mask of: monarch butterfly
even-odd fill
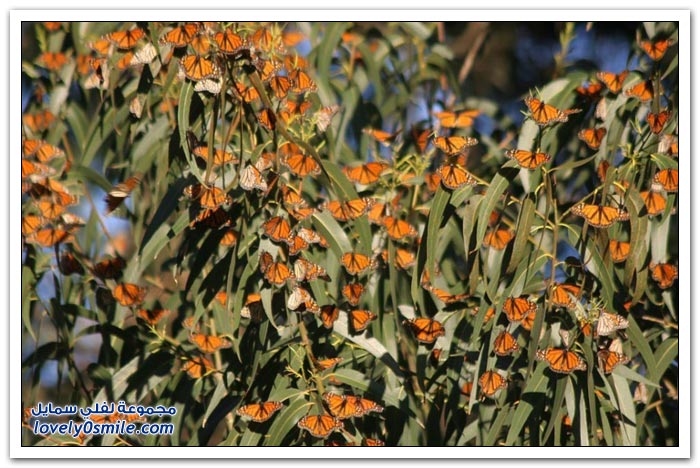
[[[442,179],[441,178],[439,173],[435,172],[429,172],[425,174],[424,178],[427,188],[431,192],[435,192],[439,186]]]
[[[66,207],[60,204],[55,203],[49,199],[45,199],[43,200],[39,200],[36,204],[40,211],[42,216],[47,219],[52,220],[58,218],[66,209]]]
[[[337,418],[327,414],[321,414],[319,415],[308,415],[300,419],[296,425],[301,429],[306,430],[314,437],[325,439],[332,433],[336,431],[341,430],[344,428],[343,422]]]
[[[275,262],[269,252],[263,252],[260,257],[260,269],[267,281],[275,285],[280,286],[290,279],[294,278],[292,273],[287,265],[283,263]]]
[[[421,129],[417,126],[413,126],[411,130],[411,134],[413,141],[418,149],[420,153],[424,153],[426,149],[429,142],[429,137],[431,133],[431,129]]]
[[[629,214],[622,209],[609,206],[595,205],[591,204],[579,203],[571,208],[571,212],[575,215],[583,217],[589,225],[599,228],[608,228],[617,221],[629,220]]]
[[[333,325],[338,318],[340,310],[336,306],[331,304],[332,305],[325,305],[320,307],[319,316],[325,328],[329,329],[333,328]]]
[[[33,133],[37,133],[42,132],[48,129],[54,122],[56,118],[55,115],[48,110],[44,110],[33,114],[23,114],[22,119],[23,124],[27,126]]]
[[[586,362],[574,352],[564,348],[548,348],[544,350],[537,350],[536,355],[536,360],[541,361],[546,361],[551,370],[558,373],[567,374],[577,370],[585,371],[587,368]]]
[[[303,153],[299,147],[295,144],[287,142],[279,148],[282,155],[281,162],[295,175],[302,178],[310,174],[313,176],[317,175],[321,172],[321,168],[317,161],[312,157]]]
[[[618,74],[602,71],[596,72],[596,77],[600,80],[606,85],[610,92],[614,94],[618,94],[621,90],[624,82],[629,73],[627,69]]]
[[[275,242],[287,242],[291,233],[291,229],[288,221],[280,216],[276,216],[263,223],[264,235]]]
[[[441,322],[430,318],[416,318],[403,321],[404,325],[408,325],[418,342],[428,344],[434,344],[438,337],[445,335],[445,329]]]
[[[494,341],[494,351],[496,355],[501,356],[506,356],[518,351],[520,348],[515,338],[507,331],[503,329],[497,336]]]
[[[304,240],[301,236],[295,235],[290,235],[286,242],[289,248],[289,256],[295,256],[305,250],[309,247],[309,243]]]
[[[675,43],[674,40],[670,38],[656,40],[655,41],[645,40],[640,41],[640,46],[645,53],[654,61],[659,61],[662,59],[669,47]]]
[[[249,47],[249,44],[240,36],[236,34],[228,27],[224,32],[217,32],[214,36],[214,40],[218,47],[220,52],[226,55],[236,55],[245,49]]]
[[[129,195],[134,188],[141,182],[141,175],[137,174],[114,186],[112,188],[108,193],[105,199],[107,206],[106,214],[108,214],[115,210]]]
[[[607,133],[607,130],[603,127],[598,128],[594,128],[582,129],[578,134],[578,138],[582,140],[589,148],[595,150],[599,148],[603,139]]]
[[[639,192],[641,196],[644,201],[648,216],[654,216],[663,213],[666,207],[666,199],[659,193],[651,190]]]
[[[282,31],[282,41],[286,47],[294,47],[304,40],[306,39],[306,35],[299,31]]]
[[[524,330],[529,331],[531,331],[537,314],[537,309],[534,309],[527,313],[520,323]],[[493,311],[493,308],[489,309]],[[487,316],[489,315],[487,312]],[[486,322],[486,317],[485,320]]]
[[[251,165],[247,165],[242,169],[239,183],[242,188],[247,191],[251,191],[255,189],[262,191],[267,191],[268,189],[267,181],[263,177],[260,171],[255,167]]]
[[[36,215],[27,215],[22,218],[21,223],[21,227],[22,235],[27,236],[35,232],[49,221],[44,218]]]
[[[560,123],[567,122],[569,115],[577,113],[581,111],[581,109],[571,109],[561,110],[547,104],[542,100],[529,96],[524,99],[524,101],[530,112],[533,119],[538,126],[546,126],[555,123]]]
[[[181,323],[183,327],[187,330],[193,331],[191,330],[197,331],[199,330],[199,326],[194,320],[194,316],[184,318]]]
[[[385,446],[385,442],[378,439],[370,438],[367,438],[363,439],[362,444],[364,446],[372,447],[373,446]]]
[[[653,182],[659,185],[667,192],[677,192],[679,179],[678,174],[678,169],[665,169],[658,172],[654,175]]]
[[[213,62],[198,55],[185,55],[179,62],[181,70],[184,72],[185,77],[193,81],[198,81],[211,78],[218,78],[220,74],[218,67]]]
[[[612,373],[615,368],[619,365],[623,365],[629,363],[630,361],[629,357],[625,356],[624,354],[603,349],[603,350],[598,351],[597,355],[599,368],[603,371],[604,374],[608,374]]]
[[[496,250],[501,250],[505,249],[509,242],[514,238],[515,234],[513,231],[506,229],[500,228],[502,229],[490,229],[484,237],[483,246],[490,247]]]
[[[59,270],[63,275],[67,276],[75,273],[80,275],[84,274],[84,270],[82,266],[71,252],[62,252],[59,262],[58,261]]]
[[[333,217],[337,220],[343,222],[356,219],[366,213],[375,203],[374,199],[364,197],[345,201],[329,201],[323,204],[322,208],[328,209]]]
[[[256,88],[253,86],[248,87],[244,84],[240,82],[235,82],[234,87],[239,96],[244,102],[249,103],[259,99],[260,96]]]
[[[321,371],[326,370],[342,362],[344,358],[338,357],[334,357],[336,358],[329,358],[316,361],[316,365]]]
[[[139,40],[145,36],[145,32],[139,28],[125,31],[118,31],[110,33],[105,37],[108,40],[119,49],[130,49],[134,47]]]
[[[311,281],[319,278],[328,281],[330,280],[326,270],[319,265],[302,258],[298,258],[294,264],[294,276],[299,281]]]
[[[527,299],[526,295],[519,297],[510,297],[506,298],[502,307],[502,308],[510,322],[520,321],[529,313],[537,310],[537,304]]]
[[[473,388],[473,383],[472,381],[468,381],[464,383],[460,389],[460,393],[468,397],[471,395]]]
[[[331,392],[323,393],[323,400],[328,404],[331,414],[339,419],[347,419],[353,417],[360,417],[372,412],[382,413],[384,408],[375,402],[371,400],[357,396],[351,395],[339,395]]]
[[[444,164],[439,167],[437,171],[444,186],[450,190],[455,190],[467,185],[476,185],[477,181],[467,170],[460,166],[455,164]]]
[[[228,229],[224,234],[220,241],[220,245],[225,246],[233,246],[237,243],[238,239],[238,234],[235,230],[231,229]]]
[[[388,216],[383,219],[383,224],[386,229],[389,237],[395,240],[403,240],[416,237],[418,234],[417,230],[410,224],[406,221],[395,218],[391,216]]]
[[[324,243],[324,239],[321,235],[314,231],[310,229],[306,228],[299,228],[297,234],[300,237],[310,244],[317,243],[315,244],[320,244]]]
[[[575,91],[581,96],[592,100],[596,100],[599,96],[602,89],[602,84],[597,82],[593,82],[583,86],[578,86]]]
[[[549,161],[552,157],[548,154],[543,152],[533,152],[517,149],[513,149],[505,152],[506,157],[514,160],[523,168],[533,170]]]
[[[472,137],[456,136],[447,137],[439,136],[438,137],[434,137],[433,142],[439,149],[450,156],[460,154],[468,148],[478,144],[478,140]]]
[[[478,382],[480,387],[483,394],[488,397],[493,397],[500,389],[507,388],[508,384],[506,379],[498,373],[494,371],[485,371],[480,377]]]
[[[44,52],[38,57],[37,62],[38,63],[50,71],[57,71],[61,69],[68,61],[68,57],[64,53],[58,52]]]
[[[342,292],[343,295],[350,305],[355,306],[358,304],[364,291],[364,286],[359,283],[349,283],[343,287]]]
[[[383,145],[387,147],[391,145],[396,139],[400,133],[400,130],[394,133],[390,133],[382,130],[370,128],[365,128],[361,131],[368,135],[375,140]]]
[[[277,118],[273,110],[268,108],[263,108],[257,115],[257,119],[260,124],[265,128],[270,131],[274,130],[277,120]]]
[[[200,356],[198,356],[191,358],[187,359],[183,365],[182,364],[181,370],[186,372],[192,378],[197,379],[202,377],[214,371],[215,369],[211,361],[204,357]]]
[[[385,216],[386,207],[385,203],[374,202],[371,207],[368,211],[368,219],[370,223],[378,225],[382,224]]]
[[[185,23],[184,25],[178,26],[162,35],[159,40],[159,43],[170,45],[176,48],[184,47],[191,42],[200,29],[200,25],[197,23]]]
[[[146,289],[135,284],[129,283],[121,283],[116,286],[112,293],[113,297],[123,306],[132,306],[142,303],[146,295]]]
[[[247,318],[251,318],[255,322],[260,322],[263,316],[264,310],[262,303],[262,299],[259,293],[250,293],[246,298],[244,306],[241,309],[241,317]]]
[[[245,418],[249,418],[258,423],[264,422],[271,418],[274,413],[280,410],[284,406],[283,403],[275,401],[265,401],[267,402],[254,403],[242,406],[236,410],[236,414]]]
[[[598,324],[596,327],[596,336],[609,336],[618,330],[623,330],[629,326],[629,321],[621,315],[613,314],[603,311],[601,311],[598,317]]]
[[[169,315],[171,311],[166,309],[140,309],[137,313],[137,317],[143,320],[150,325],[154,325],[164,318]]]
[[[669,263],[658,263],[660,264],[651,263],[649,267],[652,277],[658,284],[661,289],[666,289],[672,286],[679,275],[678,267]]]
[[[93,273],[98,277],[104,280],[109,279],[117,279],[121,275],[123,268],[127,265],[124,259],[120,257],[115,257],[103,260],[93,265]]]
[[[35,232],[27,237],[27,243],[35,243],[43,247],[52,247],[60,243],[69,243],[73,242],[73,235],[68,231],[57,228],[45,228]]]
[[[51,176],[57,172],[51,167],[40,163],[36,163],[23,159],[22,159],[21,163],[22,179],[28,179],[34,182],[36,182]]]
[[[481,114],[479,110],[466,110],[459,112],[451,112],[445,111],[433,113],[439,119],[441,127],[450,128],[460,128],[473,126],[474,118]]]
[[[653,84],[651,80],[645,80],[635,85],[625,89],[624,94],[627,96],[636,98],[643,102],[651,100],[654,96],[654,89]]]
[[[350,330],[354,333],[359,333],[367,329],[371,322],[377,318],[377,315],[367,310],[353,310],[348,313],[350,320]]]
[[[217,229],[229,226],[232,221],[228,213],[220,206],[215,209],[205,209],[200,212],[190,224],[190,228],[193,228],[201,224],[203,224],[210,228]]]
[[[368,185],[377,181],[381,175],[389,166],[386,162],[371,162],[358,166],[350,168],[351,167],[344,167],[343,170],[344,174],[353,182],[364,185]]]
[[[397,248],[395,252],[394,258],[395,266],[402,269],[407,270],[412,267],[415,263],[415,255],[412,251],[405,249],[401,248]],[[386,257],[385,261],[388,261],[388,251]]]
[[[271,79],[269,83],[272,90],[275,96],[280,100],[285,98],[289,92],[292,86],[292,82],[290,80],[287,76],[279,75],[274,75]]]
[[[315,83],[306,72],[298,68],[289,72],[289,78],[293,84],[292,87],[292,91],[296,93],[303,93],[309,91],[315,91],[317,88]]]
[[[191,333],[189,336],[189,340],[193,343],[203,352],[209,354],[217,351],[217,350],[231,347],[231,343],[221,336],[209,335],[198,333]]]
[[[233,154],[222,149],[215,149],[214,155],[212,159],[212,164],[215,166],[221,166],[228,163],[237,163],[238,160]],[[206,162],[209,158],[209,152],[207,146],[198,146],[194,148],[193,153],[196,157]]]
[[[446,304],[451,304],[465,301],[465,300],[471,296],[468,293],[454,294],[449,293],[449,292],[430,285],[425,286],[425,288],[436,296],[438,299]]]
[[[578,285],[566,283],[555,283],[552,289],[551,298],[552,303],[557,306],[569,308],[575,307],[576,303],[575,298],[580,295],[581,289]]]
[[[648,112],[646,119],[653,133],[657,134],[661,133],[668,120],[672,114],[669,110],[665,109],[657,113]]]
[[[363,254],[350,252],[342,255],[341,261],[347,272],[352,275],[358,275],[363,273],[367,270],[376,267],[375,262],[369,257]]]

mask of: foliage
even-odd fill
[[[72,439],[42,438],[24,430],[24,444],[151,445],[299,445],[380,441],[388,445],[677,445],[678,320],[676,190],[667,179],[677,175],[677,156],[678,61],[676,24],[643,24],[633,49],[636,66],[616,91],[611,74],[583,71],[566,62],[575,25],[563,26],[554,80],[531,92],[522,126],[488,99],[466,95],[452,51],[440,39],[440,24],[386,23],[375,29],[340,23],[257,24],[227,23],[35,24],[38,57],[24,57],[23,73],[34,93],[23,114],[23,405],[28,408],[43,400],[87,406],[103,400],[177,407],[173,436],[107,436]],[[328,440],[311,434],[329,420],[302,419],[333,409],[349,416]],[[260,401],[282,402],[268,421],[252,422],[243,406]],[[342,290],[353,282],[365,288],[354,306]],[[42,376],[54,364],[59,377],[54,389],[43,385]],[[658,61],[649,57],[665,43],[671,45]],[[110,213],[97,199],[106,191]]]

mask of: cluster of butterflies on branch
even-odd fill
[[[261,288],[287,291],[286,306],[291,311],[312,313],[325,329],[333,329],[342,313],[347,315],[349,334],[363,335],[382,312],[363,308],[372,277],[390,266],[413,275],[427,213],[403,206],[412,186],[425,187],[420,195],[426,203],[438,189],[453,193],[463,188],[489,185],[467,169],[469,149],[481,143],[476,137],[455,134],[472,127],[480,110],[444,111],[435,113],[439,129],[414,127],[404,143],[430,163],[425,173],[399,169],[396,161],[377,160],[343,166],[342,173],[362,195],[352,199],[338,195],[309,201],[307,188],[328,175],[320,149],[308,142],[327,129],[339,107],[321,106],[311,98],[317,89],[304,57],[289,50],[306,39],[303,33],[265,26],[240,30],[214,23],[187,23],[161,29],[157,49],[150,37],[156,34],[139,27],[111,32],[89,44],[90,53],[73,58],[59,50],[42,52],[35,64],[55,74],[72,63],[84,89],[108,90],[120,71],[137,70],[156,61],[166,65],[177,56],[178,78],[211,100],[220,96],[235,109],[242,109],[226,133],[212,144],[188,130],[185,145],[198,181],[185,186],[181,197],[190,213],[190,232],[221,230],[221,246],[232,249],[240,240],[243,219],[232,216],[231,206],[253,200],[269,205],[257,235],[270,241],[256,259]],[[43,140],[58,118],[43,107],[23,115],[22,188],[26,197],[21,229],[26,243],[54,250],[61,274],[84,274],[86,267],[116,302],[129,309],[152,330],[171,313],[163,308],[146,308],[148,288],[120,280],[127,261],[118,255],[93,261],[81,251],[74,235],[86,222],[66,210],[79,202],[78,192],[63,185],[61,179],[70,170],[73,157],[64,140],[64,148]],[[645,117],[652,134],[659,138],[659,153],[678,156],[677,136],[667,126],[674,118],[671,109],[657,109],[662,90],[654,76],[625,87],[629,72],[598,72],[596,80],[575,90],[586,103],[596,103],[595,116],[605,121],[605,91],[610,98],[621,94],[656,109]],[[379,242],[343,253],[338,259],[343,269],[342,298],[326,305],[311,292],[310,282],[331,280],[328,270],[309,259],[309,252],[324,252],[332,241],[313,228],[313,220],[327,212],[340,226],[352,228],[359,219],[367,219]],[[629,322],[621,315],[596,306],[596,298],[588,296],[585,310],[586,288],[574,282],[552,283],[545,293],[554,306],[576,311],[581,334],[601,339],[622,335]],[[618,170],[605,158],[596,171],[602,183],[615,181],[611,197],[602,186],[592,194],[601,196],[600,204],[584,199],[571,207],[570,213],[599,231],[631,219],[622,201],[628,182],[617,177]],[[303,416],[296,425],[319,439],[344,429],[344,420],[384,411],[380,404],[364,396],[326,392],[320,396],[327,411]],[[528,295],[504,297],[499,307],[511,327],[502,329],[491,346],[497,356],[509,356],[520,352],[516,327],[529,332],[542,308]],[[231,346],[230,338],[200,331],[200,324],[190,317],[182,321],[191,343],[200,352],[183,358],[182,370],[195,380],[217,371],[209,355]],[[535,356],[557,374],[569,374],[589,367],[583,357],[571,349],[575,339],[562,330],[562,346],[539,349]],[[646,211],[640,215],[656,216],[666,212],[666,195],[678,191],[678,169],[659,169],[642,195]],[[275,149],[265,148],[246,158],[227,145],[244,112],[252,112],[260,129],[253,132],[257,138],[275,137]],[[560,109],[531,94],[524,100],[528,116],[544,131],[566,123],[584,109]],[[434,318],[421,316],[403,319],[403,326],[419,344],[431,347],[445,334],[444,324]],[[420,274],[420,284],[441,306],[464,305],[473,297],[434,286],[432,279],[440,273],[427,265]],[[555,158],[537,148],[511,148],[502,154],[525,170],[544,169]],[[515,237],[514,230],[501,226],[503,214],[493,211],[482,245],[495,250],[505,250]],[[285,406],[282,402],[261,400],[238,406],[236,415],[263,424]],[[105,213],[115,211],[147,175],[133,174],[107,191]],[[597,350],[598,366],[605,375],[631,360],[623,354],[619,338]],[[510,381],[495,367],[482,373],[477,381],[484,397],[494,398]],[[659,261],[648,266],[659,288],[671,288],[679,274],[676,265]],[[260,290],[248,293],[240,316],[260,323],[264,316]],[[395,150],[404,135],[366,127],[364,133],[375,143]],[[581,129],[577,136],[592,150],[599,149],[609,129],[601,126]],[[672,40],[641,41],[640,46],[656,64],[663,56]],[[630,254],[630,241],[610,239],[609,253],[615,263],[624,262]],[[130,114],[140,119],[148,97],[137,94],[129,101]],[[341,358],[312,359],[319,373],[339,365]],[[485,323],[498,316],[499,306],[491,306],[483,317]],[[357,37],[347,32],[341,39],[350,50]],[[214,298],[225,307],[231,302],[224,290]],[[60,31],[62,24],[43,23],[48,32]],[[179,103],[164,97],[161,112]],[[379,439],[363,438],[363,445],[383,445]],[[163,65],[157,76],[165,82],[169,69]],[[438,358],[442,350],[436,346],[433,352]],[[471,381],[464,391],[471,393]]]

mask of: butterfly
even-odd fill
[[[335,105],[330,106],[325,106],[319,109],[314,113],[311,120],[316,122],[316,126],[319,132],[325,132],[326,130],[332,122],[332,119],[339,110],[341,106]]]
[[[370,438],[364,438],[362,442],[362,446],[366,446],[370,447],[375,446],[385,446],[385,442],[378,439]]]
[[[450,128],[460,128],[473,126],[474,118],[481,114],[479,110],[466,110],[459,112],[453,112],[445,111],[433,113],[439,119],[441,127]]]
[[[212,164],[215,166],[221,166],[228,163],[237,163],[238,160],[233,154],[222,149],[215,149],[213,158],[212,159]],[[193,153],[197,158],[206,162],[209,158],[209,152],[207,146],[198,146],[194,148]]]
[[[578,297],[582,289],[578,285],[566,283],[554,283],[550,299],[554,305],[562,307],[573,308],[576,304],[576,297]]]
[[[430,192],[435,192],[439,186],[442,180],[440,174],[436,172],[429,172],[425,174],[424,178],[427,188]]]
[[[29,243],[35,243],[43,247],[52,247],[60,243],[68,243],[73,242],[74,239],[72,234],[68,231],[57,228],[45,228],[37,231],[27,237],[26,241]]]
[[[240,82],[235,82],[234,87],[239,96],[244,102],[249,103],[254,101],[260,98],[260,96],[256,88],[253,86],[248,87],[244,84]]]
[[[217,351],[220,349],[230,348],[232,343],[220,336],[202,334],[200,333],[191,333],[189,336],[189,340],[197,346],[203,353],[212,353]]]
[[[577,370],[585,371],[587,368],[586,362],[577,354],[565,348],[551,348],[551,347],[544,350],[537,350],[536,355],[536,360],[541,361],[546,361],[551,370],[558,373],[567,374]]]
[[[494,351],[496,355],[501,356],[506,356],[518,351],[520,348],[515,338],[507,331],[503,329],[497,336],[494,341]]]
[[[627,96],[636,98],[643,102],[651,100],[654,96],[654,88],[653,84],[651,80],[645,80],[635,85],[625,89],[624,94]]]
[[[106,213],[108,214],[115,210],[129,195],[134,188],[141,182],[141,175],[137,174],[118,184],[112,187],[106,196],[105,201],[107,204],[107,208]]]
[[[496,250],[501,250],[505,249],[508,243],[514,238],[515,234],[513,231],[506,229],[500,228],[502,229],[490,229],[486,234],[484,238],[483,245],[492,248]]]
[[[542,152],[533,152],[517,149],[513,149],[505,152],[506,157],[514,160],[523,168],[533,170],[551,160],[551,156],[549,154]]]
[[[297,422],[297,426],[301,429],[307,430],[314,437],[325,439],[332,433],[336,431],[341,430],[344,428],[343,422],[337,418],[327,414],[323,414],[319,415],[308,415],[302,418]]]
[[[295,261],[293,269],[294,269],[294,275],[297,281],[311,281],[319,278],[328,281],[330,280],[326,270],[319,265],[302,258],[300,258]]]
[[[629,363],[630,361],[629,357],[625,356],[624,354],[603,349],[603,350],[598,351],[597,355],[599,368],[603,371],[604,374],[608,374],[612,373],[615,368],[619,365],[623,365]]]
[[[440,136],[438,137],[434,137],[433,142],[437,148],[449,155],[456,155],[461,153],[470,147],[478,144],[478,140],[472,137],[456,136],[446,137]]]
[[[220,206],[215,209],[205,209],[201,211],[189,225],[192,228],[201,224],[209,228],[218,229],[230,226],[232,220],[230,216],[223,207]]]
[[[343,287],[342,292],[343,295],[350,305],[355,306],[358,304],[364,291],[364,286],[359,283],[349,283]]]
[[[400,135],[400,130],[394,133],[390,133],[382,130],[370,128],[363,128],[362,132],[368,135],[375,140],[383,145],[387,147],[391,145],[396,139]]]
[[[595,205],[591,204],[579,203],[571,208],[571,211],[574,215],[583,217],[589,225],[599,228],[608,228],[617,221],[629,220],[629,214],[622,209],[609,206]]]
[[[296,256],[309,247],[309,243],[302,237],[297,235],[291,234],[286,241],[289,248],[289,256]]]
[[[262,191],[268,191],[268,186],[267,181],[263,177],[260,170],[251,165],[247,165],[242,169],[239,183],[242,188],[247,191],[251,191],[255,189]]]
[[[353,417],[360,417],[372,412],[382,413],[384,408],[372,400],[352,395],[339,395],[331,392],[323,393],[323,399],[328,405],[331,414],[339,419],[347,419]]]
[[[318,244],[322,246],[327,243],[326,242],[325,238],[316,232],[310,229],[306,228],[299,228],[296,234],[310,244]]]
[[[658,152],[666,154],[673,156],[678,156],[678,137],[674,135],[661,135],[659,139],[658,148]]]
[[[292,86],[292,82],[287,76],[281,75],[274,75],[270,80],[269,84],[274,94],[277,98],[281,100],[285,98],[288,94]]]
[[[658,113],[654,113],[652,112],[648,113],[646,119],[653,133],[657,134],[661,133],[668,120],[672,114],[669,110],[663,110]]]
[[[580,130],[578,134],[578,138],[582,140],[588,147],[595,150],[599,148],[603,139],[607,133],[607,130],[603,127],[598,128],[592,128],[584,129]]]
[[[368,198],[359,198],[346,201],[329,201],[323,204],[322,208],[328,209],[333,217],[337,220],[343,222],[356,219],[366,213],[375,203],[374,199]]]
[[[524,101],[530,112],[533,119],[538,126],[546,126],[555,123],[567,122],[569,115],[577,113],[581,111],[581,109],[571,109],[561,110],[547,104],[542,100],[529,96],[524,99]]]
[[[287,265],[283,263],[275,262],[269,252],[263,252],[260,257],[260,265],[259,263],[260,270],[264,275],[265,279],[269,282],[278,286],[280,286],[290,279],[294,278],[292,273]]]
[[[275,242],[287,242],[291,234],[291,229],[288,221],[280,216],[276,216],[263,223],[262,228],[263,226],[264,235]]]
[[[159,40],[159,43],[171,45],[176,48],[184,47],[191,42],[200,29],[200,25],[197,23],[185,23],[184,25],[178,26],[162,35]]]
[[[23,114],[22,119],[23,124],[27,126],[33,133],[37,133],[42,132],[46,130],[54,123],[56,119],[55,115],[48,110],[44,110],[33,114]]]
[[[317,88],[316,84],[306,72],[298,68],[289,72],[289,78],[293,84],[292,89],[293,93],[303,93],[309,91],[315,91]]]
[[[596,72],[596,77],[604,83],[607,87],[611,93],[616,94],[620,92],[622,88],[624,82],[629,73],[627,69],[618,74],[602,71]]]
[[[411,135],[414,142],[416,146],[420,153],[424,153],[426,149],[429,142],[429,137],[431,133],[431,129],[425,129],[421,130],[418,126],[413,126],[411,130]]]
[[[531,331],[537,314],[537,309],[534,309],[527,313],[523,319],[521,320],[520,324],[522,328],[528,331]],[[489,315],[487,312],[487,316]],[[486,317],[485,320],[486,322]]]
[[[181,70],[184,72],[185,77],[193,81],[198,81],[211,78],[218,78],[220,74],[218,67],[213,62],[198,55],[185,55],[179,62]]]
[[[425,318],[421,317],[403,321],[404,325],[408,325],[418,342],[428,344],[432,344],[436,341],[438,337],[445,335],[445,329],[441,322],[430,318]]]
[[[281,162],[295,175],[302,178],[308,175],[314,176],[320,174],[321,168],[317,161],[312,157],[303,153],[299,147],[295,144],[287,142],[279,148],[282,155]]]
[[[348,313],[350,321],[350,329],[354,334],[359,333],[367,329],[371,322],[377,318],[377,315],[367,310],[353,310]]]
[[[628,320],[617,314],[612,314],[602,310],[599,315],[596,330],[596,336],[609,336],[618,330],[621,330],[627,328],[629,324]]]
[[[373,224],[377,225],[381,225],[385,217],[386,208],[386,204],[377,202],[376,201],[368,211],[368,220]]]
[[[416,229],[412,225],[405,221],[389,216],[384,218],[382,223],[387,230],[389,237],[395,240],[403,240],[416,237],[418,233]]]
[[[68,63],[68,57],[64,53],[60,52],[44,52],[38,57],[37,62],[38,63],[45,68],[50,71],[57,71],[61,69],[64,65]]]
[[[334,305],[325,305],[320,307],[320,310],[318,314],[325,328],[329,329],[333,328],[333,325],[338,318],[340,310]]]
[[[353,182],[364,185],[368,185],[377,181],[381,175],[389,166],[388,164],[382,162],[378,162],[371,162],[355,167],[343,167],[343,173]]]
[[[143,29],[135,28],[135,29],[124,31],[118,31],[110,33],[105,37],[108,40],[119,49],[130,49],[134,47],[139,40],[145,36]]]
[[[466,169],[456,164],[442,164],[437,171],[444,186],[444,187],[450,190],[455,190],[467,185],[477,185],[477,180]]]
[[[236,34],[228,27],[224,32],[217,32],[214,36],[214,40],[218,47],[220,52],[227,55],[236,55],[240,53],[245,49],[249,47],[249,44],[240,36]]]
[[[52,167],[39,163],[35,163],[25,159],[22,159],[21,164],[21,174],[23,180],[28,179],[33,182],[36,182],[47,178],[53,175],[57,172]]]
[[[654,216],[663,213],[666,207],[666,200],[663,195],[654,191],[650,190],[640,192],[640,195],[644,201],[648,216]]]
[[[259,293],[250,293],[246,298],[244,306],[241,309],[241,317],[246,318],[251,318],[255,322],[260,322],[263,316],[264,310],[262,303],[262,299]]]
[[[109,279],[115,279],[121,276],[123,268],[127,265],[124,259],[120,257],[115,257],[106,259],[94,264],[92,268],[93,273],[98,277],[104,280]]]
[[[341,261],[347,272],[352,275],[358,275],[363,273],[369,269],[373,269],[376,265],[374,260],[364,254],[348,252],[342,255]]]
[[[185,371],[192,378],[197,379],[203,377],[203,376],[212,372],[215,370],[211,361],[201,356],[197,356],[192,358],[187,359],[183,365],[182,364],[181,370]]]
[[[56,203],[49,199],[42,199],[37,202],[36,205],[39,209],[43,217],[47,219],[52,220],[57,218],[66,211],[66,206]]]
[[[630,251],[630,243],[621,241],[614,240],[610,240],[609,244],[609,248],[613,262],[616,263],[624,262],[629,255]]]
[[[679,272],[676,266],[669,263],[651,263],[649,266],[652,278],[656,281],[661,289],[666,289],[672,286],[679,275]]]
[[[27,236],[37,231],[49,221],[40,216],[34,215],[27,215],[22,217],[21,224],[21,229],[22,235]]]
[[[319,360],[315,362],[320,371],[326,370],[342,362],[344,358],[336,357],[334,358],[330,358]]]
[[[236,410],[236,414],[243,417],[249,418],[258,423],[264,422],[271,418],[274,413],[280,410],[284,406],[283,403],[275,401],[265,401],[267,402],[254,403],[242,406]]]
[[[84,270],[82,266],[71,252],[63,252],[58,263],[59,269],[62,274],[67,276],[73,274],[84,274]]]
[[[578,86],[575,91],[581,96],[592,100],[596,100],[599,96],[602,89],[602,84],[597,82],[593,82],[585,86]]]
[[[146,295],[146,289],[135,284],[129,283],[119,283],[112,292],[113,297],[123,306],[132,306],[142,303]]]
[[[677,192],[679,179],[678,174],[678,169],[665,169],[658,172],[654,175],[653,182],[659,185],[667,192]]]
[[[656,41],[644,40],[640,41],[640,46],[645,53],[654,61],[660,61],[664,56],[669,47],[675,43],[673,39],[669,38],[665,38],[667,39],[655,40]]]
[[[267,108],[263,108],[257,115],[257,119],[260,124],[265,128],[270,131],[274,130],[276,125],[277,119],[275,112],[271,109]]]
[[[395,252],[394,258],[394,262],[395,266],[402,269],[407,270],[415,264],[415,255],[412,251],[405,249],[401,248],[397,248]],[[388,251],[384,250],[382,253],[382,257],[386,263],[388,261]]]
[[[137,313],[137,317],[143,320],[150,325],[154,325],[164,318],[169,315],[171,311],[166,309],[140,309]]]
[[[510,322],[520,321],[529,313],[537,310],[537,304],[527,299],[526,295],[519,297],[509,297],[505,299],[502,308]]]
[[[462,302],[469,298],[470,296],[468,293],[454,294],[439,288],[433,286],[429,284],[422,286],[435,295],[438,299],[446,304],[451,304],[455,303]]]
[[[482,392],[485,396],[492,397],[500,390],[507,387],[508,383],[506,379],[498,373],[494,371],[485,371],[480,377],[478,382]]]

